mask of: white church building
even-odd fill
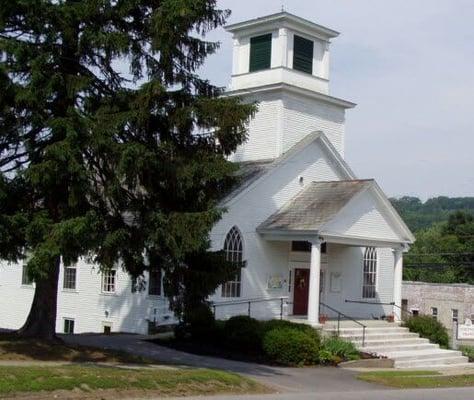
[[[371,179],[361,179],[354,174],[344,159],[346,110],[354,108],[355,104],[329,95],[330,44],[338,32],[285,12],[227,26],[227,31],[233,35],[233,71],[227,96],[241,96],[246,102],[259,101],[259,111],[249,124],[248,140],[230,159],[240,164],[240,185],[221,202],[227,211],[211,232],[212,249],[225,249],[230,259],[245,261],[245,265],[232,281],[221,286],[212,298],[217,318],[249,313],[256,318],[299,318],[317,326],[324,317],[333,317],[339,312],[353,318],[377,318],[390,315],[400,318],[403,253],[415,239],[377,183]],[[57,332],[73,333],[112,331],[147,333],[150,323],[164,324],[174,320],[163,294],[160,269],[146,273],[141,282],[134,281],[120,268],[102,274],[97,266],[81,261],[78,265],[61,269],[59,281]],[[0,267],[0,328],[19,328],[26,319],[34,293],[34,283],[29,282],[22,266],[1,262]]]

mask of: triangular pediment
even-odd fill
[[[321,228],[321,234],[326,235],[357,238],[363,238],[393,242],[412,242],[414,238],[393,208],[387,206],[385,199],[381,198],[374,181],[372,186],[352,198],[343,209],[340,210],[325,226]]]

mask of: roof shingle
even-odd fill
[[[312,182],[306,188],[279,210],[262,223],[257,229],[259,231],[280,230],[287,231],[318,231],[336,215],[355,195],[368,188],[375,181],[371,180],[348,180],[344,181],[318,182]]]

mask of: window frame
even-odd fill
[[[149,270],[148,289],[147,287],[148,292],[148,296],[155,297],[161,297],[163,292],[162,286],[163,278],[163,273],[161,269],[162,268],[155,267],[157,268],[152,268]],[[154,273],[158,273],[159,275],[158,283],[157,285],[156,281],[152,287],[152,274]],[[159,293],[152,293],[152,288],[154,289],[158,289],[157,292]]]
[[[314,63],[314,40],[309,39],[300,35],[293,35],[293,69],[299,72],[311,75],[313,75]],[[309,54],[305,54],[301,51],[301,47],[306,45],[311,43],[311,57]],[[309,65],[303,65],[309,62]],[[299,44],[297,45],[298,40]]]
[[[310,242],[304,241],[291,241],[290,246],[290,250],[291,252],[302,253],[310,253],[311,251],[312,244]],[[320,246],[320,250],[321,254],[327,254],[327,242],[323,242]]]
[[[243,264],[244,244],[242,235],[239,229],[234,225],[229,231],[225,237],[223,248],[226,256],[226,260],[235,263]],[[242,265],[232,279],[221,285],[221,298],[242,298]]]
[[[28,273],[27,264],[23,264],[22,267],[21,286],[28,287],[34,286],[33,285],[34,281],[33,280],[29,278]]]
[[[438,307],[431,307],[431,315],[433,318],[437,320],[439,315],[439,311]]]
[[[269,32],[271,33],[259,34],[260,35],[250,37],[249,42],[249,73],[251,73],[266,70],[271,68],[273,40],[273,33]],[[259,66],[256,58],[258,54],[258,50],[256,46],[262,45],[263,41],[258,44],[258,40],[264,39],[262,38],[268,39],[269,47],[269,51],[268,58],[262,66]]]
[[[378,265],[378,253],[376,247],[366,247],[364,251],[363,259],[362,272],[362,299],[377,299]]]
[[[63,333],[66,334],[74,334],[75,326],[75,319],[73,318],[63,318]],[[72,324],[72,330],[70,329],[71,327]]]
[[[68,291],[76,291],[77,289],[77,268],[78,267],[74,266],[63,267],[63,290]],[[72,277],[67,274],[72,270],[74,270],[74,279],[69,279]],[[73,287],[70,287],[65,284],[70,283],[73,281],[74,284]]]
[[[103,294],[111,295],[116,294],[117,288],[117,270],[115,269],[108,269],[110,270],[106,270],[102,271],[101,290]],[[107,276],[110,274],[113,276],[113,282],[110,281],[110,277]],[[109,289],[111,288],[109,287],[113,287],[113,290],[106,290],[106,284]],[[106,282],[106,279],[109,279],[109,282]]]
[[[452,314],[452,321],[454,322],[458,322],[459,320],[459,309],[453,309],[451,310]]]

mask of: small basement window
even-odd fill
[[[433,307],[431,308],[432,316],[435,319],[437,319],[438,315],[438,309],[437,307]]]
[[[252,72],[271,68],[271,60],[272,38],[272,33],[258,36],[250,38],[250,53],[249,72]]]
[[[64,333],[67,334],[74,334],[74,327],[75,323],[74,319],[66,319],[68,318],[64,319]]]
[[[304,38],[296,35],[294,37],[293,60],[293,69],[310,74],[314,73],[313,72],[313,59],[314,45],[313,41]]]
[[[452,318],[453,322],[458,322],[459,314],[458,309],[452,309]]]

